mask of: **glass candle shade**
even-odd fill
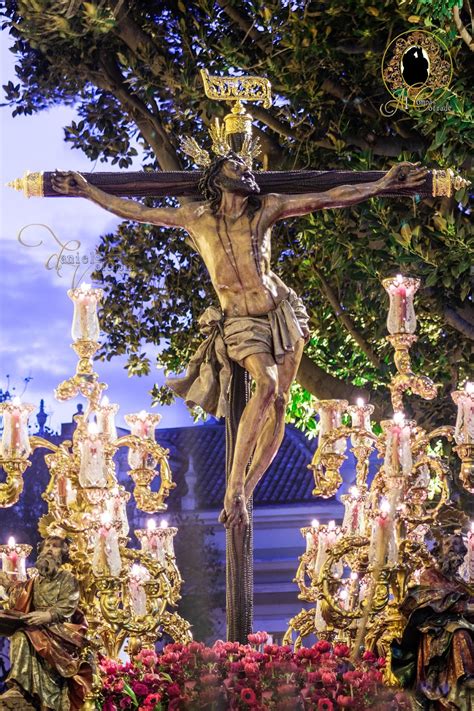
[[[387,329],[391,335],[400,333],[413,334],[416,330],[416,317],[413,302],[414,295],[419,288],[420,282],[418,279],[404,277],[400,274],[393,278],[384,279],[382,283],[390,298],[390,303],[387,321]]]
[[[119,529],[119,534],[124,537],[128,535],[129,531],[129,525],[127,515],[126,507],[131,495],[130,493],[125,490],[123,486],[118,486],[110,490],[107,494],[105,502],[105,509],[110,516],[112,521]]]
[[[457,406],[457,416],[454,437],[457,444],[474,444],[474,383],[468,381],[463,390],[458,390],[452,393],[451,397]]]
[[[154,440],[154,432],[161,419],[161,415],[148,413],[142,410],[140,413],[125,415],[124,418],[131,430],[131,434],[136,436],[143,440],[148,439]],[[154,469],[156,462],[152,457],[143,450],[139,448],[130,448],[128,454],[128,463],[132,469],[138,469],[143,468]]]
[[[105,395],[102,399],[100,404],[97,409],[96,414],[98,430],[108,441],[113,441],[117,439],[117,433],[115,421],[115,418],[119,409],[119,405],[110,403]]]
[[[326,400],[318,401],[317,408],[319,418],[318,447],[324,446],[324,453],[334,452],[339,454],[343,454],[346,448],[346,442],[345,438],[339,438],[332,443],[324,445],[324,441],[324,437],[340,427],[342,423],[342,417],[348,406],[348,402],[344,400],[338,400]]]
[[[79,442],[80,458],[79,481],[81,486],[85,488],[92,487],[107,487],[106,465],[103,444],[98,433],[89,424],[89,433]]]
[[[6,545],[0,545],[0,550],[2,565],[2,572],[6,573],[12,580],[23,581],[27,580],[26,565],[26,559],[31,552],[32,546],[25,544],[17,544],[12,536]]]
[[[95,536],[94,550],[92,562],[92,569],[95,576],[111,576],[115,577],[120,574],[122,566],[120,555],[118,537],[115,527],[111,522],[106,513],[102,515],[103,520]]]
[[[130,605],[134,614],[138,616],[143,616],[147,613],[146,600],[146,594],[144,586],[144,583],[150,581],[150,573],[143,565],[133,564],[130,570],[129,577],[129,589]]]
[[[31,448],[28,435],[28,419],[35,406],[29,404],[22,404],[19,398],[15,397],[11,402],[5,402],[0,404],[0,413],[3,418],[3,430],[1,444],[1,454],[4,459],[26,459],[31,452]]]
[[[372,432],[371,427],[371,415],[374,410],[374,406],[370,404],[365,404],[362,400],[358,400],[357,405],[352,405],[347,408],[347,412],[351,418],[351,424],[353,428],[359,428],[368,432]],[[369,447],[373,441],[370,438],[361,436],[363,434],[354,434],[351,435],[351,442],[354,447],[364,446]]]
[[[166,566],[166,557],[175,558],[173,540],[178,530],[176,527],[161,526],[158,528],[139,529],[134,532],[140,542],[142,550],[147,553],[153,558],[158,561],[161,565]]]
[[[388,476],[397,476],[401,472],[405,476],[409,476],[412,470],[413,464],[411,446],[411,428],[414,423],[406,421],[401,413],[395,413],[393,420],[385,420],[381,422],[382,429],[386,436],[385,456],[384,457],[385,470]]]
[[[349,493],[341,496],[341,500],[344,505],[345,509],[344,517],[342,527],[346,535],[364,535],[365,529],[365,517],[364,500],[356,486],[351,488]]]
[[[82,340],[97,341],[100,334],[100,326],[97,314],[97,308],[103,294],[102,289],[94,289],[89,285],[84,283],[78,288],[68,290],[68,295],[74,303],[74,311],[72,327],[72,337],[74,341]]]

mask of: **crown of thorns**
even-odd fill
[[[180,144],[183,151],[192,158],[199,167],[206,168],[210,166],[212,162],[211,154],[205,149],[201,148],[195,139],[187,136],[180,139]],[[215,156],[224,157],[233,151],[224,128],[216,118],[215,124],[209,129],[209,134],[212,140],[211,149]],[[262,152],[258,138],[254,140],[250,136],[246,136],[242,145],[241,150],[236,152],[242,159],[247,167],[251,170],[254,159]]]

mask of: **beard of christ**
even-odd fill
[[[38,572],[41,577],[50,578],[54,577],[58,570],[61,564],[61,561],[57,559],[52,555],[48,553],[40,554],[37,560],[36,565]]]
[[[243,163],[241,157],[235,153],[230,153],[224,157],[220,156],[214,159],[211,164],[203,173],[198,185],[199,191],[210,206],[212,213],[216,214],[220,206],[223,190],[234,192],[242,195],[248,195],[248,213],[250,219],[255,213],[261,206],[261,201],[257,196],[261,189],[256,182],[252,172],[247,170],[242,179],[235,180],[221,175],[221,169],[227,160],[231,159]]]

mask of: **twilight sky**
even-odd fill
[[[37,405],[44,397],[46,411],[52,414],[47,424],[57,430],[61,422],[70,421],[80,399],[61,404],[54,399],[53,390],[58,383],[74,374],[77,359],[70,347],[71,340],[72,304],[66,293],[71,286],[75,268],[67,264],[56,270],[57,256],[60,247],[52,233],[64,244],[71,241],[69,248],[75,248],[74,239],[79,243],[72,253],[88,257],[98,244],[100,235],[113,230],[119,219],[86,200],[70,198],[52,199],[28,198],[6,187],[5,183],[23,175],[26,170],[70,169],[89,172],[115,169],[107,164],[93,163],[81,152],[70,148],[63,140],[63,128],[76,116],[72,108],[56,108],[26,117],[11,117],[11,108],[0,108],[0,388],[6,390],[8,374],[17,394],[22,394],[25,377],[32,378],[22,399]],[[124,367],[126,358],[116,358],[109,362],[95,364],[101,381],[109,384],[107,394],[111,402],[121,404],[117,424],[124,425],[123,414],[150,408],[149,390],[155,382],[163,383],[163,372],[156,370],[150,376],[129,378]],[[191,425],[193,421],[182,402],[173,406],[153,409],[162,414],[161,428]],[[9,50],[9,40],[6,31],[0,34],[0,85],[15,80],[13,55]],[[86,272],[79,281],[91,282],[87,264],[77,273],[76,278]]]

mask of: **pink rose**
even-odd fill
[[[337,703],[344,708],[350,708],[353,704],[354,699],[350,696],[346,696],[339,695],[336,699]]]

